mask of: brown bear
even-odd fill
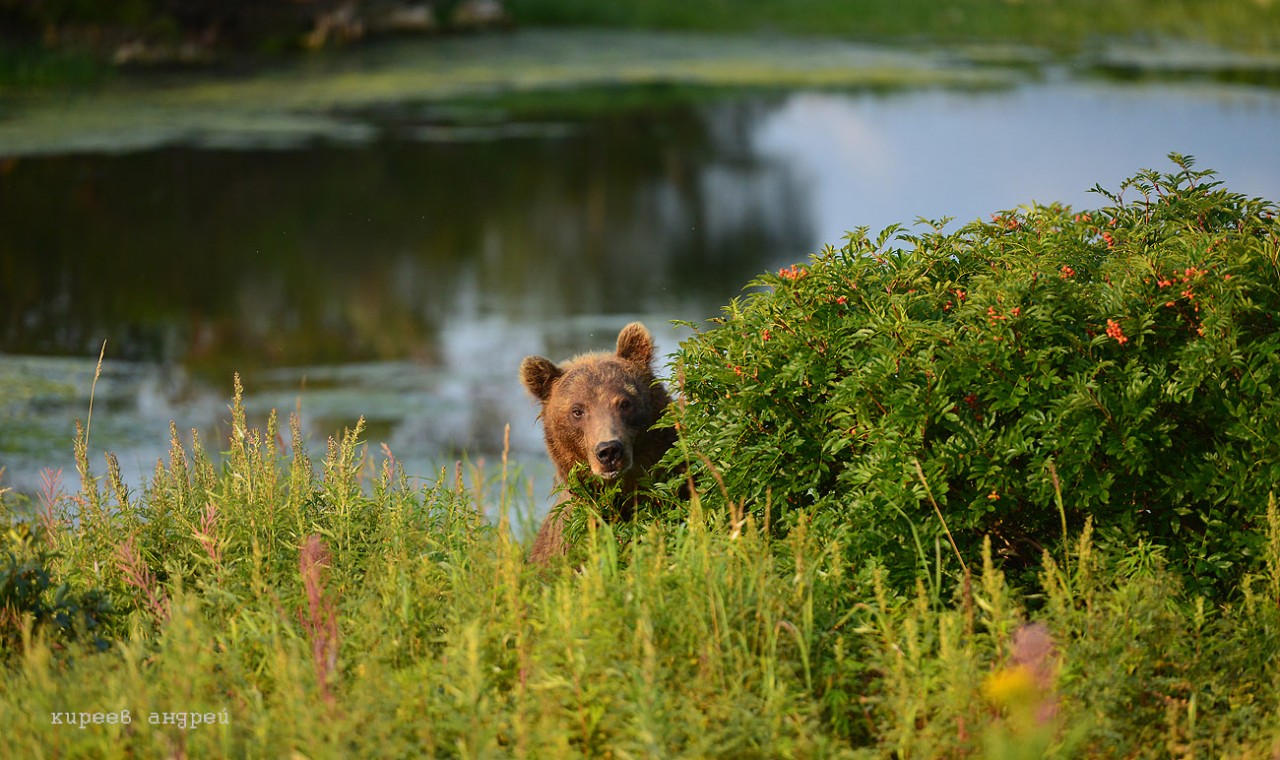
[[[541,404],[541,416],[548,453],[556,468],[558,483],[565,483],[576,464],[588,464],[591,475],[604,481],[620,481],[623,498],[634,500],[639,480],[651,471],[677,438],[672,428],[651,429],[672,401],[664,385],[655,378],[652,366],[655,348],[652,336],[642,324],[634,321],[619,331],[615,353],[601,352],[581,355],[558,365],[543,357],[525,357],[519,371],[524,385]],[[547,516],[537,535],[528,559],[540,565],[567,551],[562,532],[566,509]],[[561,497],[562,504],[568,497],[566,491]]]

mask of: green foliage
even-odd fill
[[[638,483],[635,490],[624,494],[622,481],[604,481],[592,475],[589,466],[584,462],[575,466],[566,483],[556,486],[564,496],[551,510],[552,515],[564,513],[563,534],[570,550],[569,562],[581,559],[575,548],[593,543],[598,531],[603,539],[623,547],[644,534],[649,523],[664,512],[672,519],[680,520],[684,510],[670,508],[681,500],[678,483],[675,488],[661,488],[648,477]]]
[[[580,0],[507,0],[506,5],[518,22],[527,23],[753,32],[766,31],[805,35],[840,35],[854,38],[962,41],[1014,41],[1040,45],[1053,49],[1079,49],[1097,38],[1138,36],[1209,41],[1232,47],[1269,51],[1280,38],[1280,8],[1270,2],[1126,0],[1056,0],[1052,2],[1011,2],[1007,0],[953,0],[942,6],[932,0],[804,0],[798,3],[775,0],[737,0],[733,3],[679,0],[619,0],[603,3]]]
[[[17,524],[10,527],[4,539],[4,556],[0,558],[0,659],[6,660],[22,649],[24,637],[41,636],[60,647],[79,640],[88,641],[95,649],[104,649],[109,643],[99,635],[102,624],[115,612],[105,594],[99,589],[74,590],[66,583],[56,583],[50,572],[57,556],[47,545],[42,531],[27,524]]]
[[[988,546],[974,577],[957,586],[953,600],[941,603],[922,588],[899,596],[873,576],[866,602],[851,604],[846,617],[827,630],[826,650],[815,655],[826,684],[824,702],[863,719],[871,729],[876,756],[948,757],[978,755],[993,758],[1267,756],[1280,738],[1275,712],[1280,703],[1274,650],[1280,640],[1280,611],[1275,598],[1256,593],[1259,583],[1271,589],[1276,565],[1269,558],[1266,571],[1242,583],[1240,605],[1218,605],[1185,590],[1178,576],[1159,565],[1144,575],[1127,576],[1111,569],[1123,555],[1100,552],[1087,525],[1059,563],[1050,559],[1043,568],[1041,610],[1027,626],[1027,606],[995,566]],[[1273,498],[1266,518],[1273,537],[1280,525]],[[833,726],[840,712],[831,710]]]
[[[414,485],[387,449],[375,460],[351,429],[313,462],[295,418],[283,436],[272,413],[261,430],[248,422],[237,381],[226,453],[220,460],[173,432],[170,456],[138,493],[127,488],[112,457],[103,476],[92,473],[83,431],[75,444],[81,487],[68,496],[49,472],[30,526],[10,518],[1,575],[0,756],[11,757],[916,757],[1271,757],[1280,743],[1280,507],[1271,493],[1275,411],[1270,398],[1277,242],[1273,206],[1227,194],[1185,165],[1175,176],[1142,175],[1124,187],[1144,198],[1086,214],[1036,207],[947,235],[888,232],[876,244],[855,233],[848,247],[761,281],[772,288],[731,306],[724,327],[686,342],[680,355],[686,391],[677,459],[692,468],[688,500],[646,493],[671,520],[628,519],[609,491],[576,483],[570,562],[531,568],[509,528],[522,488],[505,458],[499,475],[463,468]],[[1034,594],[1005,576],[1031,539],[1044,544]],[[1217,550],[1236,563],[1213,584],[1185,570]],[[952,538],[967,566],[950,578],[943,572]],[[801,447],[819,460],[782,460]]]
[[[43,638],[21,643],[0,688],[0,719],[13,729],[0,743],[16,757],[55,753],[74,756],[268,756],[361,757],[606,754],[758,756],[786,750],[811,757],[840,742],[819,730],[817,705],[801,687],[806,635],[786,619],[812,586],[777,571],[772,554],[759,542],[712,541],[704,527],[670,539],[652,530],[638,535],[622,559],[616,541],[587,541],[579,554],[581,569],[552,579],[526,564],[506,525],[516,488],[505,467],[497,479],[476,470],[468,486],[461,471],[414,489],[389,454],[378,464],[359,454],[358,429],[330,442],[324,462],[312,462],[295,423],[288,448],[277,433],[274,414],[263,431],[248,425],[237,386],[226,465],[216,466],[197,440],[186,446],[175,434],[171,455],[140,495],[128,492],[110,461],[106,476],[94,476],[78,444],[83,487],[74,497],[51,497],[57,552],[52,570],[78,588],[102,583],[123,611],[114,646],[105,653],[55,660]],[[200,727],[178,725],[177,714],[200,715]],[[498,527],[483,521],[485,509],[503,515]]]
[[[1274,204],[1229,193],[1177,155],[1177,173],[1144,172],[1126,182],[1105,209],[1078,213],[1057,205],[1026,207],[951,232],[886,230],[873,242],[863,229],[849,235],[846,245],[751,283],[761,289],[727,306],[718,326],[683,343],[675,361],[685,400],[675,417],[683,438],[673,458],[686,461],[714,507],[732,499],[784,531],[801,511],[813,515],[815,529],[843,538],[856,561],[882,557],[896,582],[908,584],[932,562],[924,548],[945,534],[971,564],[985,535],[1012,566],[1027,565],[1091,516],[1102,537],[1123,546],[1142,539],[1158,545],[1174,569],[1201,590],[1230,581],[1257,561],[1251,536],[1269,489],[1280,481],[1280,230]]]
[[[117,600],[110,647],[102,651],[43,626],[11,641],[0,681],[0,755],[17,757],[546,757],[550,756],[793,757],[1269,756],[1280,735],[1276,648],[1280,641],[1280,515],[1273,498],[1255,532],[1264,561],[1241,581],[1230,606],[1188,592],[1155,552],[1095,547],[1088,523],[1059,560],[1046,561],[1033,628],[1026,628],[1028,603],[1005,580],[988,546],[966,579],[897,591],[878,559],[851,565],[847,547],[800,514],[785,539],[773,538],[746,516],[703,510],[704,493],[693,492],[685,521],[668,525],[628,523],[629,542],[589,519],[571,564],[548,570],[529,566],[507,527],[520,489],[506,461],[499,475],[461,469],[415,487],[386,450],[376,461],[361,450],[358,429],[330,442],[323,461],[312,461],[295,423],[286,446],[269,417],[265,431],[249,426],[237,390],[225,463],[216,465],[197,441],[179,442],[141,493],[128,492],[110,461],[105,477],[92,474],[80,440],[81,489],[66,497],[50,477],[34,532],[13,534],[74,599],[102,586]]]
[[[33,90],[46,87],[89,86],[98,85],[109,78],[109,70],[93,56],[85,52],[69,50],[63,51],[26,47],[11,47],[0,43],[0,91]]]

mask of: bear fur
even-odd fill
[[[575,466],[586,463],[593,478],[620,482],[623,496],[633,508],[637,486],[676,441],[676,432],[672,428],[651,429],[672,401],[664,385],[655,378],[653,367],[655,348],[652,336],[640,322],[627,324],[618,335],[615,351],[584,354],[558,365],[538,355],[524,358],[519,371],[523,385],[540,404],[547,451],[556,468],[557,483],[565,484]],[[530,561],[541,565],[568,551],[561,532],[567,509],[555,510],[543,522],[530,553]],[[567,492],[562,492],[561,504],[568,498]]]

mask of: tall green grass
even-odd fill
[[[174,433],[170,457],[139,492],[126,487],[114,462],[96,475],[78,442],[81,486],[68,493],[51,473],[31,521],[10,520],[0,590],[4,674],[0,681],[0,757],[812,757],[1273,756],[1280,747],[1280,516],[1273,498],[1260,537],[1267,553],[1260,571],[1244,579],[1232,604],[1188,596],[1156,556],[1101,554],[1087,525],[1067,557],[1045,560],[1042,594],[1029,598],[1006,583],[990,554],[953,588],[923,577],[914,592],[895,590],[875,562],[851,568],[841,547],[800,522],[784,539],[770,539],[742,514],[704,513],[696,492],[678,523],[641,526],[624,546],[609,525],[592,524],[577,561],[543,570],[528,566],[509,526],[532,508],[516,468],[504,461],[498,471],[460,467],[421,485],[405,477],[389,449],[369,456],[358,428],[330,441],[322,459],[312,461],[295,420],[284,432],[273,415],[262,430],[249,425],[237,385],[224,457]],[[81,616],[96,591],[111,601]],[[39,586],[41,607],[15,590]]]

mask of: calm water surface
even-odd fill
[[[1280,93],[1266,88],[1205,83],[1107,83],[1062,74],[987,90],[792,91],[675,99],[630,97],[627,109],[458,120],[413,107],[367,116],[361,139],[315,139],[278,146],[238,140],[215,147],[176,139],[146,150],[15,153],[0,161],[0,459],[6,485],[34,491],[42,467],[64,468],[73,484],[70,444],[74,418],[85,418],[98,350],[107,341],[106,360],[96,391],[90,447],[101,472],[101,452],[111,449],[136,484],[166,451],[170,419],[212,441],[226,433],[232,372],[241,373],[252,414],[299,409],[317,456],[326,437],[365,416],[372,450],[385,442],[412,476],[429,476],[462,454],[496,460],[509,422],[513,453],[545,492],[549,480],[533,406],[517,383],[516,367],[529,352],[560,359],[582,350],[609,347],[621,324],[642,318],[668,351],[686,334],[668,322],[711,318],[754,274],[802,259],[852,228],[947,216],[968,220],[1034,200],[1093,207],[1105,201],[1087,192],[1096,182],[1112,189],[1139,168],[1170,169],[1167,152],[1190,153],[1235,191],[1280,199]]]

